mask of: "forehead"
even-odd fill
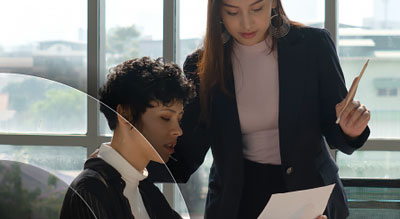
[[[223,0],[222,2],[223,6],[228,6],[244,7],[248,7],[261,2],[270,1],[268,0]]]
[[[175,111],[179,113],[181,112],[183,108],[183,104],[182,101],[176,100],[172,101],[171,102],[164,105],[162,102],[158,101],[152,101],[151,100],[150,105],[153,106],[148,109],[160,110],[164,110],[171,111],[171,110]]]

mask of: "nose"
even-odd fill
[[[251,25],[252,21],[250,16],[249,14],[245,14],[242,16],[241,23],[242,27],[247,31],[251,29]]]
[[[179,124],[179,122],[177,122],[173,128],[171,134],[174,136],[178,137],[182,135],[183,134],[183,130],[181,128]]]

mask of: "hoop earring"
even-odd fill
[[[277,11],[275,7],[273,10],[272,8],[272,15],[270,21],[270,25],[268,29],[268,31],[271,35],[273,37],[277,39],[281,38],[287,35],[290,29],[290,24],[287,18],[283,16],[281,16]]]

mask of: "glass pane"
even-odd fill
[[[86,91],[87,77],[86,63],[87,55],[86,47],[87,41],[87,1],[75,0],[60,2],[62,1],[39,0],[35,1],[25,0],[13,0],[2,4],[2,11],[0,14],[0,26],[4,34],[0,34],[0,72],[11,73],[18,73],[38,76],[57,81],[69,85],[82,91]]]
[[[87,125],[87,95],[71,87],[52,81],[42,78],[19,74],[10,74],[0,73],[0,133],[23,133],[46,134],[82,134],[86,133]]]
[[[58,218],[62,204],[68,185],[81,170],[86,159],[86,148],[82,147],[33,146],[22,146],[0,145],[0,218]]]
[[[369,124],[372,138],[400,138],[400,27],[400,17],[398,11],[400,7],[400,2],[396,0],[359,0],[347,1],[341,0],[339,3],[339,53],[343,71],[345,75],[347,88],[349,88],[353,80],[360,72],[362,67],[367,59],[371,59],[369,65],[361,81],[355,98],[367,106],[371,111],[371,120]]]
[[[153,58],[163,57],[163,0],[132,1],[114,0],[105,0],[105,31],[104,41],[101,44],[104,58],[102,61],[100,73],[100,86],[103,85],[110,68],[128,59],[146,56]],[[108,128],[105,119],[100,116],[100,135],[111,135],[111,132]]]
[[[301,1],[295,0],[283,0],[282,3],[285,11],[287,15],[291,20],[299,22],[309,26],[324,28],[325,16],[325,0],[305,0]]]
[[[87,158],[87,151],[86,147],[58,146],[27,146],[5,145],[0,145],[0,160],[17,161],[26,164],[32,165],[50,172],[65,182],[69,184],[79,173],[83,169],[83,165]]]
[[[205,206],[207,196],[208,188],[208,182],[210,169],[212,165],[213,160],[211,150],[209,150],[205,158],[204,162],[196,172],[192,174],[188,182],[184,184],[179,184],[180,190],[185,201],[190,214],[190,217],[194,219],[204,218]],[[175,203],[176,209],[181,207],[177,201]]]
[[[203,45],[203,41],[206,29],[207,11],[207,1],[199,0],[193,1],[179,1],[180,12],[179,21],[179,37],[177,53],[177,63],[183,67],[183,64],[187,56]],[[208,188],[208,178],[209,172],[212,162],[212,156],[210,151],[209,151],[202,166],[192,175],[187,183],[179,185],[183,196],[190,214],[190,218],[204,218],[205,205]],[[180,204],[175,201],[176,208],[181,208]]]
[[[202,45],[204,36],[206,31],[207,9],[207,1],[201,0],[193,0],[189,1],[179,1],[180,5],[179,28],[180,31],[178,35],[179,37],[179,44],[177,52],[177,63],[182,66],[187,56]]]
[[[400,179],[400,151],[395,151],[391,152],[385,151],[355,151],[351,156],[338,152],[336,157],[337,163],[339,167],[339,174],[341,178],[383,178]]]
[[[400,199],[400,188],[374,187],[344,187],[349,201],[350,209],[350,215],[349,219],[367,218],[370,219],[393,218],[394,219],[400,218],[400,210],[398,206]]]

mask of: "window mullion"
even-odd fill
[[[338,44],[338,0],[325,0],[325,27],[331,34],[334,41],[337,46]]]

